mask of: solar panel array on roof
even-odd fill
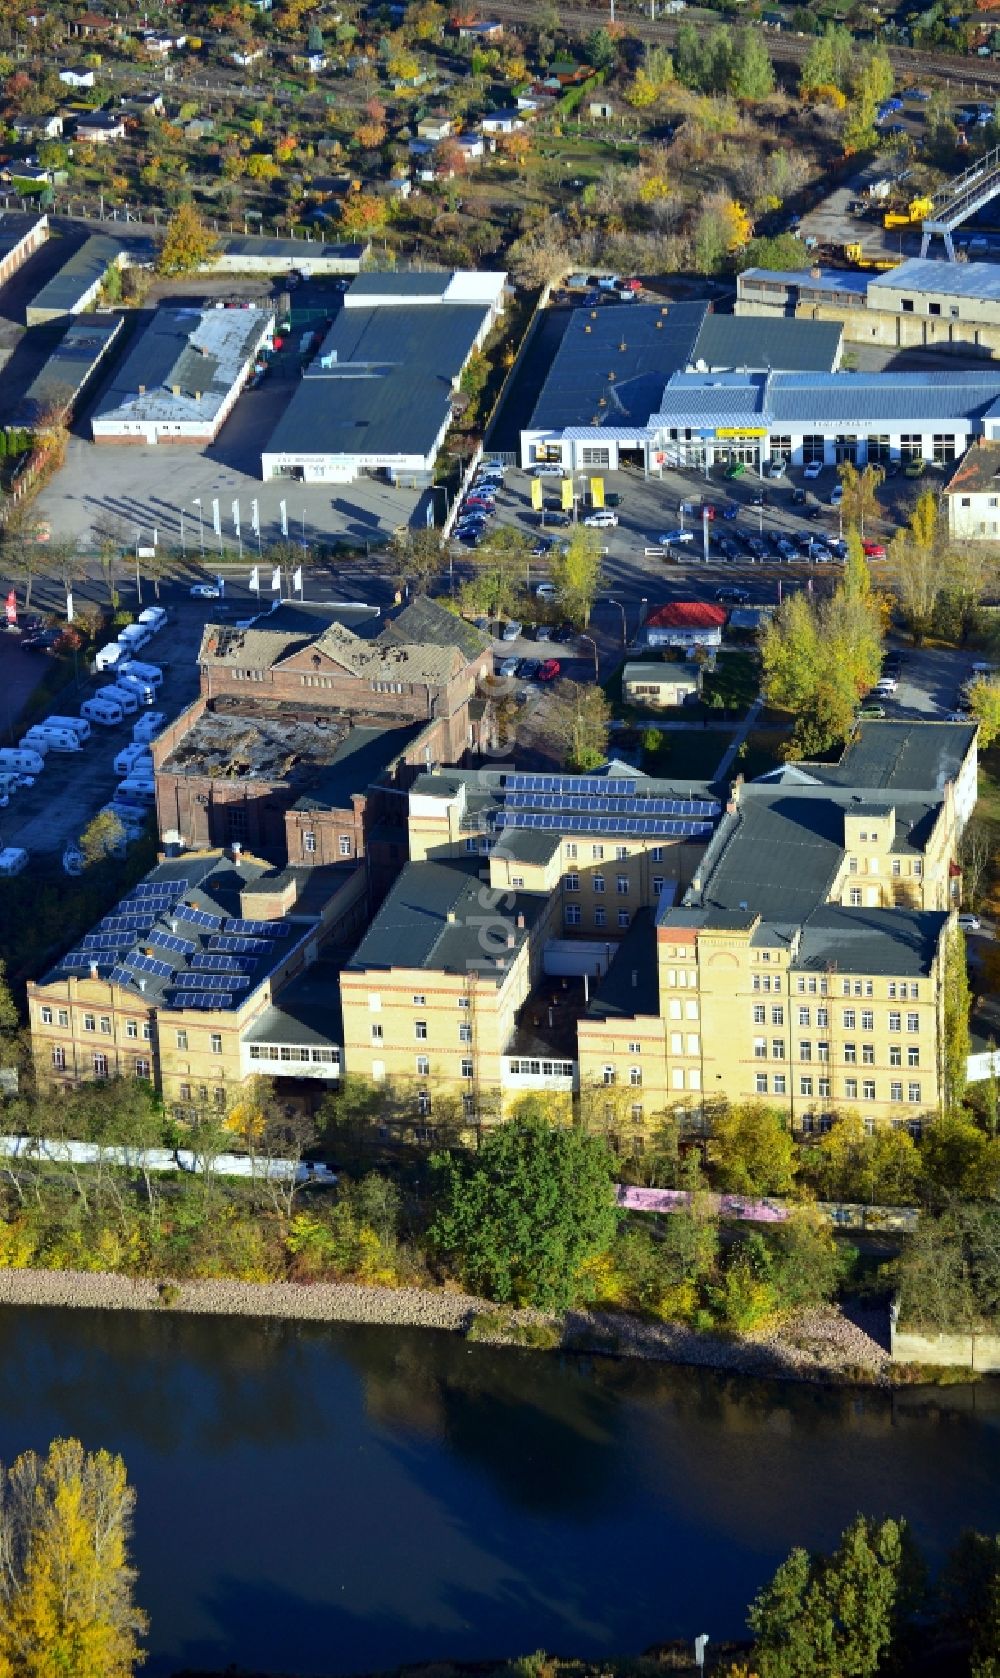
[[[117,964],[111,971],[108,981],[113,985],[127,985],[134,988],[138,988],[138,980],[135,974],[125,967]]]
[[[518,772],[507,774],[504,786],[505,792],[529,792],[601,795],[618,797],[634,795],[636,790],[636,779],[623,777],[595,777]]]
[[[194,905],[178,903],[173,911],[175,917],[189,922],[194,925],[209,928],[216,928],[220,925],[222,917],[198,908]]]
[[[176,935],[162,932],[154,927],[148,936],[157,946],[185,956],[194,951],[196,947],[192,941],[180,937]]]
[[[186,972],[183,976],[183,983],[187,987],[201,991],[212,990],[218,990],[220,982],[224,982],[231,986],[233,990],[241,990],[246,988],[249,983],[248,977],[238,974],[227,974],[224,981],[220,980],[220,976],[216,973],[200,971]]]
[[[653,816],[662,815],[681,817],[710,817],[719,815],[721,807],[718,801],[683,799],[629,797],[617,799],[596,796],[589,798],[574,795],[514,793],[506,798],[505,807],[508,811],[531,810],[590,811],[594,813]]]
[[[583,833],[628,834],[656,837],[698,837],[710,835],[713,830],[711,822],[653,817],[624,816],[619,818],[603,816],[570,815],[535,812],[512,811],[501,813],[497,818],[497,827]]]
[[[131,936],[147,931],[152,924],[155,912],[151,909],[143,912],[108,915],[98,922],[97,931],[105,933],[120,933]]]
[[[225,922],[223,931],[227,934],[234,934],[244,936],[261,936],[270,938],[287,936],[290,928],[281,922],[228,918]]]
[[[177,1009],[191,1008],[212,1009],[227,1009],[233,1006],[233,996],[229,992],[184,990],[175,993],[172,1006]]]
[[[230,955],[210,952],[197,952],[191,959],[190,967],[203,972],[234,974],[240,975],[249,973],[252,969],[253,964]]]
[[[98,959],[94,952],[88,952],[82,949],[75,949],[63,956],[61,966],[72,969],[78,968],[87,969]]]
[[[172,964],[157,959],[140,953],[133,953],[125,958],[127,967],[137,972],[149,973],[154,976],[168,978],[173,976],[174,968]]]
[[[213,952],[228,952],[236,954],[257,953],[267,950],[270,946],[268,940],[259,938],[230,936],[225,934],[217,934],[209,940],[209,950]]]
[[[95,951],[117,951],[129,948],[135,939],[126,934],[104,933],[92,933],[87,935],[81,940],[80,949]]]
[[[189,885],[186,878],[172,881],[151,881],[139,883],[128,895],[124,902],[134,899],[171,901],[183,893]]]

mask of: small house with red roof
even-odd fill
[[[654,608],[647,616],[642,628],[641,638],[649,647],[719,647],[727,615],[726,610],[718,605],[696,601],[676,601]]]

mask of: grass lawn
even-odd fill
[[[978,780],[979,799],[977,813],[993,823],[1000,823],[1000,744],[994,744],[985,750],[980,750],[978,760],[979,775]]]
[[[732,731],[702,729],[669,732],[664,734],[662,747],[653,754],[643,753],[643,768],[649,775],[687,779],[711,779],[732,738]]]
[[[714,701],[729,711],[744,715],[757,696],[760,686],[760,666],[756,654],[749,651],[733,651],[719,655],[715,672],[706,672],[703,684],[704,697],[710,707]]]

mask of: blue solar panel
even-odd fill
[[[201,971],[187,971],[181,977],[185,986],[199,991],[218,990],[222,983],[234,990],[243,990],[249,985],[249,979],[239,974],[227,974],[223,979],[219,974]]]
[[[171,964],[143,954],[132,954],[126,958],[128,966],[135,971],[147,973],[160,977],[172,977],[175,969]]]
[[[706,817],[718,815],[722,808],[716,801],[658,798],[627,798],[618,800],[604,797],[584,797],[573,795],[514,793],[507,798],[505,808],[513,811],[530,810],[576,812],[589,811],[596,815],[604,813],[617,816],[647,816],[666,815],[681,817]]]
[[[662,817],[632,817],[617,819],[605,816],[570,815],[515,811],[501,813],[497,819],[497,826],[504,829],[530,829],[570,833],[601,834],[617,834],[628,833],[644,837],[689,837],[710,835],[713,830],[713,823]]]
[[[88,969],[97,958],[94,954],[80,949],[75,949],[63,956],[61,964],[67,968],[81,968]]]
[[[178,896],[187,888],[188,882],[185,878],[171,881],[154,881],[140,882],[129,894],[129,898],[150,897],[164,895],[169,899]]]
[[[80,948],[86,950],[111,950],[116,951],[128,948],[134,940],[125,934],[101,933],[93,933],[85,936],[81,941]]]
[[[233,997],[231,993],[216,991],[202,991],[184,990],[175,993],[172,1005],[175,1008],[227,1009],[233,1006]]]
[[[121,915],[110,915],[99,921],[96,930],[102,933],[115,933],[125,935],[126,939],[132,938],[148,930],[152,924],[154,916],[152,911],[145,913]]]
[[[195,950],[196,946],[192,941],[180,937],[174,934],[164,933],[155,928],[149,934],[151,941],[160,947],[186,956]]]
[[[192,956],[190,964],[192,969],[208,972],[243,975],[251,971],[253,963],[223,953],[199,952]]]
[[[181,903],[177,905],[173,911],[174,917],[190,922],[191,924],[207,928],[215,928],[219,926],[221,920],[220,916],[197,908],[193,906]]]
[[[112,968],[109,978],[109,982],[114,985],[127,985],[137,989],[137,980],[135,975],[123,966],[118,965]]]
[[[227,952],[239,954],[262,952],[270,948],[269,940],[264,939],[223,935],[216,935],[209,940],[209,951],[218,952]]]
[[[267,921],[234,919],[226,919],[224,933],[245,936],[253,936],[269,938],[287,936],[290,929],[280,921]]]
[[[550,775],[518,772],[506,775],[505,788],[506,792],[531,792],[623,796],[636,793],[636,778],[562,775]]]

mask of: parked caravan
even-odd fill
[[[104,689],[100,696],[84,701],[81,707],[81,714],[91,721],[106,727],[116,726],[124,721],[125,713],[121,705],[107,696],[112,690]]]
[[[113,800],[100,812],[114,815],[122,824],[127,833],[138,835],[144,831],[149,814],[149,808],[134,801],[127,802],[116,794]]]
[[[158,606],[152,606],[141,611],[137,620],[138,624],[146,626],[151,636],[157,633],[165,624],[167,620],[167,613],[165,608]]]
[[[127,649],[127,655],[136,652],[146,645],[151,638],[152,632],[147,625],[140,623],[134,623],[123,628],[119,633],[118,641],[121,646]]]
[[[156,665],[131,659],[127,659],[116,671],[116,680],[119,673],[128,674],[140,677],[157,689],[162,686],[163,678],[162,670]]]
[[[95,657],[95,666],[98,671],[112,669],[130,654],[130,649],[116,641],[100,649]]]
[[[117,683],[99,690],[99,697],[105,697],[119,705],[126,716],[136,715],[139,711],[141,702],[138,694],[133,686],[126,686]]]
[[[130,774],[134,770],[147,771],[150,779],[153,773],[151,755],[147,747],[140,743],[133,743],[120,750],[114,760],[115,773],[123,776]]]
[[[40,774],[44,768],[44,753],[33,748],[23,746],[16,748],[10,747],[0,749],[0,772],[32,776]]]
[[[71,728],[58,728],[45,725],[37,725],[25,735],[25,740],[30,746],[37,740],[47,741],[52,752],[76,752],[82,750],[82,743],[77,732]]]
[[[78,734],[81,744],[91,738],[91,730],[89,721],[83,717],[74,717],[58,715],[52,715],[44,719],[43,726],[47,728],[53,727],[60,728],[70,728]]]
[[[131,775],[123,780],[116,790],[115,798],[121,801],[152,805],[155,801],[155,784],[153,780]]]
[[[0,877],[11,877],[21,873],[28,864],[29,856],[27,850],[21,847],[6,847],[0,851]]]
[[[139,697],[141,703],[151,705],[155,698],[155,688],[148,680],[130,670],[120,669],[116,671],[116,685],[133,690]]]
[[[166,720],[165,714],[158,712],[148,712],[134,724],[132,737],[135,742],[149,743],[153,741],[163,728]]]

